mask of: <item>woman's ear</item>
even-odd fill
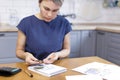
[[[41,3],[38,4],[38,5],[40,9]]]
[[[38,5],[40,9],[40,2]]]

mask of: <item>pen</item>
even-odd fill
[[[23,71],[30,77],[33,77],[33,75],[29,72],[27,70]]]

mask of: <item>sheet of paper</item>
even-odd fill
[[[103,80],[100,76],[90,75],[74,75],[70,76],[66,76],[66,80]]]
[[[76,68],[72,69],[72,70],[83,73],[84,74],[90,74],[99,76],[105,79],[109,80],[114,79],[112,80],[120,80],[120,76],[117,74],[120,74],[120,67],[115,65],[110,64],[106,64],[97,62],[91,62],[93,63],[89,63],[82,66],[80,66]],[[117,76],[117,79],[116,78]]]

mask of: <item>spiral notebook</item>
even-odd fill
[[[28,70],[35,72],[42,75],[50,77],[51,76],[62,73],[68,70],[67,69],[67,68],[60,66],[52,64],[42,64],[38,65],[33,65],[28,67]]]

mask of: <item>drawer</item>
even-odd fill
[[[115,59],[120,61],[120,53],[119,49],[113,48],[108,48],[107,51],[108,54],[106,55],[109,57],[111,57]]]
[[[115,58],[112,56],[108,56],[108,59],[107,60],[111,62],[120,66],[120,60]]]
[[[107,60],[109,60],[109,61],[118,65],[120,65],[120,51],[118,49],[112,48],[110,48],[106,51],[108,51],[107,54],[108,52],[107,56]]]
[[[120,39],[120,33],[108,33],[108,36],[111,38]]]
[[[3,37],[12,36],[17,36],[17,32],[0,32],[0,37],[5,36]]]

